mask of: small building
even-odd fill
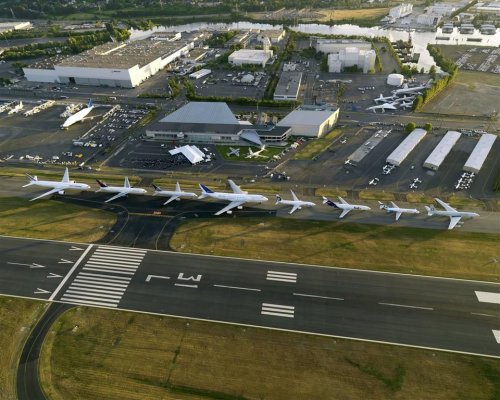
[[[397,87],[402,86],[404,81],[404,77],[402,74],[392,73],[393,74],[389,74],[387,78],[387,84],[391,86],[395,86]]]
[[[441,2],[443,3],[436,3],[431,6],[427,7],[426,10],[430,13],[438,15],[442,17],[444,17],[449,16],[459,8],[463,6],[458,3],[447,3]]]
[[[453,23],[444,23],[442,29],[442,33],[453,33],[454,29],[454,27]]]
[[[355,47],[349,47],[342,49],[337,53],[332,53],[328,55],[328,65],[330,73],[340,73],[347,67],[352,67],[356,66],[366,74],[367,73],[375,69],[376,54],[374,50],[361,50]]]
[[[249,44],[251,40],[253,35],[248,31],[246,32],[241,32],[237,34],[227,41],[224,45],[225,48],[230,48],[235,45],[238,45],[244,48]]]
[[[479,140],[471,154],[465,164],[463,170],[468,172],[479,173],[487,157],[493,146],[496,139],[496,135],[492,134],[483,134]]]
[[[292,135],[297,136],[320,137],[326,134],[332,130],[339,118],[339,108],[306,106],[300,106],[278,122],[277,126],[286,127],[290,127]]]
[[[195,79],[199,79],[209,75],[212,71],[209,69],[201,69],[199,70],[194,72],[189,75],[190,78]]]
[[[386,162],[395,166],[400,166],[400,165],[427,134],[427,131],[423,129],[417,128],[410,133],[391,154],[387,157]]]
[[[411,14],[413,9],[413,4],[410,3],[406,4],[401,4],[401,5],[394,7],[389,10],[389,16],[392,18],[397,19],[402,18]]]
[[[270,60],[273,55],[273,50],[261,50],[241,49],[243,50],[238,50],[229,55],[228,59],[229,63],[235,65],[239,66],[244,65],[260,65],[265,68],[266,63]]]
[[[461,133],[456,131],[448,131],[446,134],[432,152],[424,162],[423,166],[430,169],[434,170],[438,170],[438,169],[461,136]]]
[[[429,26],[436,26],[440,21],[442,17],[440,15],[432,13],[425,13],[418,15],[416,20],[417,24]]]
[[[302,72],[282,72],[274,93],[273,99],[279,101],[293,100],[297,100],[299,94],[302,77],[303,76]]]
[[[32,22],[3,22],[1,23],[0,24],[0,33],[4,33],[9,32],[15,30],[27,30],[32,28],[33,27],[31,23]]]
[[[177,147],[169,151],[170,155],[183,154],[186,158],[192,165],[197,164],[205,159],[205,155],[197,146],[191,145],[184,145],[186,146]]]

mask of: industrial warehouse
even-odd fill
[[[423,129],[417,128],[410,133],[391,154],[387,157],[386,162],[391,165],[398,166],[403,162],[414,149],[426,135],[427,131]]]
[[[462,133],[455,131],[448,131],[447,133],[439,143],[433,151],[425,161],[423,165],[427,168],[437,170],[440,166],[453,147],[459,139]]]

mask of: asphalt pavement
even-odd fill
[[[135,248],[0,237],[0,293],[59,302],[207,320],[388,343],[500,357],[500,285],[493,283],[343,269],[284,263],[184,254]]]

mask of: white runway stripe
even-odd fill
[[[111,251],[115,251],[123,253],[125,253],[146,254],[148,250],[144,249],[140,249],[123,247],[116,247],[110,246],[100,245],[99,244],[98,249],[108,250]]]
[[[96,267],[100,267],[105,268],[111,270],[130,271],[136,271],[138,267],[121,266],[110,264],[110,265],[98,263],[91,262],[87,262],[89,263],[86,263],[86,266]]]
[[[108,286],[117,287],[121,287],[125,288],[128,287],[128,283],[121,283],[109,282],[108,280],[104,281],[99,281],[86,279],[78,277],[72,282],[84,283],[95,284],[100,285],[98,284],[103,284]]]
[[[67,291],[77,291],[81,293],[83,291],[85,291],[87,293],[93,292],[100,293],[112,293],[110,294],[116,293],[118,296],[119,294],[123,295],[124,291],[122,292],[117,291],[111,292],[109,290],[99,289],[90,288],[82,287],[76,287],[70,286]]]
[[[95,277],[98,277],[111,278],[122,281],[127,281],[127,282],[131,280],[132,279],[128,277],[112,276],[114,275],[101,274],[84,272],[80,272],[79,275]]]
[[[475,291],[475,293],[479,302],[484,302],[496,304],[500,304],[500,291],[499,293],[491,292]]]
[[[109,303],[94,301],[75,299],[66,296],[62,296],[61,300],[66,301],[70,303],[88,305],[98,306],[111,307],[116,308],[118,304],[113,303]]]
[[[145,254],[139,253],[134,253],[119,251],[109,250],[98,248],[94,251],[93,255],[94,254],[102,254],[120,256],[124,256],[136,258],[144,258]]]
[[[95,254],[89,259],[105,259],[117,261],[133,263],[139,264],[142,260],[142,258],[138,259],[124,256],[104,255],[99,254]]]
[[[73,284],[69,287],[81,287],[85,288],[86,287],[91,288],[102,289],[106,289],[109,291],[123,292],[122,293],[126,290],[126,288],[122,288],[112,287],[108,286],[91,284],[83,283],[77,282],[79,283],[74,282],[76,283],[71,283]]]
[[[428,310],[433,311],[434,309],[429,307],[425,307],[409,305],[405,305],[399,304],[389,303],[379,302],[378,304],[382,305],[398,307],[406,308],[417,309]]]
[[[84,267],[83,270],[91,271],[106,272],[123,274],[128,275],[134,275],[134,272],[120,271],[112,270],[104,268],[88,267]]]
[[[266,279],[272,281],[277,281],[295,283],[297,282],[297,274],[295,273],[291,273],[275,271],[268,271],[267,274]]]
[[[114,279],[114,277],[110,276],[106,278],[89,276],[85,275],[85,273],[81,273],[76,277],[79,279],[83,279],[93,281],[109,282],[114,283],[128,284],[131,280],[129,278],[128,281],[124,281],[120,279]]]
[[[261,314],[266,315],[279,316],[283,317],[294,318],[294,315],[292,314],[286,314],[275,312],[262,311]]]
[[[294,318],[294,311],[295,307],[293,306],[273,304],[267,303],[263,303],[262,305],[261,314],[266,315],[285,317],[290,318]]]
[[[492,330],[493,334],[495,338],[496,342],[500,344],[500,330]]]
[[[270,307],[277,308],[294,310],[295,307],[294,306],[280,305],[267,303],[263,303],[262,306],[265,307]]]
[[[342,298],[332,297],[316,295],[307,294],[299,293],[293,293],[293,295],[298,296],[308,297],[315,298],[326,299],[343,301],[344,299]]]
[[[78,290],[68,289],[66,293],[66,294],[73,295],[80,295],[84,294],[87,296],[91,297],[100,298],[104,297],[105,298],[116,299],[120,300],[122,296],[118,295],[113,295],[106,293],[95,293],[87,291],[83,292]]]
[[[96,266],[102,266],[108,268],[118,268],[126,270],[133,270],[135,271],[138,267],[138,265],[124,265],[118,264],[111,262],[90,261],[89,261],[85,264],[87,265]]]

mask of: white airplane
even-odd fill
[[[247,156],[246,154],[246,158],[267,157],[266,158],[269,156],[261,155],[261,154],[266,148],[265,144],[260,150],[253,152],[249,146],[249,152]]]
[[[427,84],[426,86],[408,87],[406,84],[405,87],[401,89],[397,89],[392,91],[393,94],[397,96],[397,95],[404,94],[412,94],[410,95],[417,94],[421,94],[424,89],[428,88]]]
[[[377,104],[382,103],[386,103],[388,101],[393,101],[395,96],[390,96],[384,97],[381,93],[379,97],[374,99],[374,102]]]
[[[232,180],[228,179],[229,184],[234,193],[214,192],[204,185],[200,184],[201,194],[198,199],[202,199],[207,197],[231,202],[227,206],[222,209],[213,215],[220,215],[226,213],[231,214],[233,208],[242,209],[242,205],[246,203],[261,203],[269,200],[265,196],[259,195],[252,195],[245,191],[242,191],[240,187],[233,182]]]
[[[0,106],[0,113],[2,113],[6,111],[12,106],[16,103],[15,102],[14,100],[13,102],[5,103],[1,105]]]
[[[227,156],[231,156],[233,155],[237,157],[241,156],[240,155],[240,148],[235,148],[231,147],[229,148],[230,150],[227,154]]]
[[[163,204],[166,205],[174,200],[178,200],[178,201],[182,198],[195,198],[199,197],[195,193],[191,192],[186,192],[181,190],[179,182],[178,183],[177,181],[176,186],[174,191],[162,190],[158,185],[157,187],[154,183],[152,186],[154,187],[155,191],[152,196],[170,196],[170,198]]]
[[[97,179],[96,180],[100,187],[96,192],[116,193],[117,194],[104,202],[107,203],[112,201],[121,197],[125,197],[129,194],[135,194],[140,195],[148,193],[145,189],[131,187],[129,181],[128,177],[125,177],[124,181],[124,185],[122,187],[110,186],[101,181]]]
[[[355,205],[347,203],[342,197],[338,196],[339,201],[341,202],[334,202],[325,197],[323,197],[323,204],[327,204],[329,206],[336,208],[343,210],[342,211],[339,217],[340,220],[342,218],[352,210],[370,210],[371,208],[367,206],[361,205]]]
[[[434,199],[446,210],[443,211],[437,210],[432,206],[425,206],[429,216],[437,215],[438,216],[446,216],[450,218],[450,223],[448,229],[449,230],[453,229],[459,223],[462,218],[473,218],[479,216],[479,214],[472,212],[468,212],[458,211],[452,207],[447,203],[437,198]]]
[[[302,209],[302,207],[311,207],[315,206],[315,203],[307,201],[303,201],[299,200],[293,191],[294,190],[290,190],[293,200],[284,200],[281,196],[277,195],[276,196],[276,205],[278,204],[291,205],[293,206],[289,214],[291,214],[298,210]]]
[[[44,181],[38,180],[37,176],[33,176],[26,174],[29,179],[29,183],[23,186],[24,187],[32,186],[33,185],[52,189],[41,195],[30,200],[31,201],[37,200],[44,197],[57,193],[63,195],[64,191],[69,189],[76,190],[86,190],[91,189],[89,185],[81,183],[77,183],[74,181],[69,179],[69,173],[68,168],[66,168],[63,177],[61,181]]]
[[[16,114],[20,112],[24,107],[24,106],[21,100],[18,104],[17,104],[12,108],[8,111],[8,115]]]
[[[344,163],[344,165],[350,165],[355,166],[354,162],[353,164],[352,161],[349,159],[347,159]]]
[[[400,107],[406,109],[411,108],[413,107],[413,103],[411,102],[403,102],[399,104]]]
[[[373,178],[373,179],[369,181],[369,185],[374,185],[374,186],[378,184],[379,180],[379,178]]]
[[[81,110],[74,114],[69,116],[66,120],[61,126],[61,129],[66,129],[72,125],[78,122],[82,122],[93,109],[94,107],[93,103],[91,99],[90,98],[86,108],[81,109]]]
[[[396,205],[395,203],[391,201],[391,207],[379,201],[380,207],[380,209],[386,210],[387,212],[391,213],[391,212],[396,214],[395,216],[395,220],[398,221],[400,217],[403,213],[415,214],[419,214],[420,212],[416,209],[401,208]]]
[[[393,103],[384,103],[380,105],[372,106],[365,109],[368,110],[372,110],[375,114],[376,112],[376,110],[381,110],[383,114],[387,108],[387,110],[396,110],[398,110],[397,109]]]

